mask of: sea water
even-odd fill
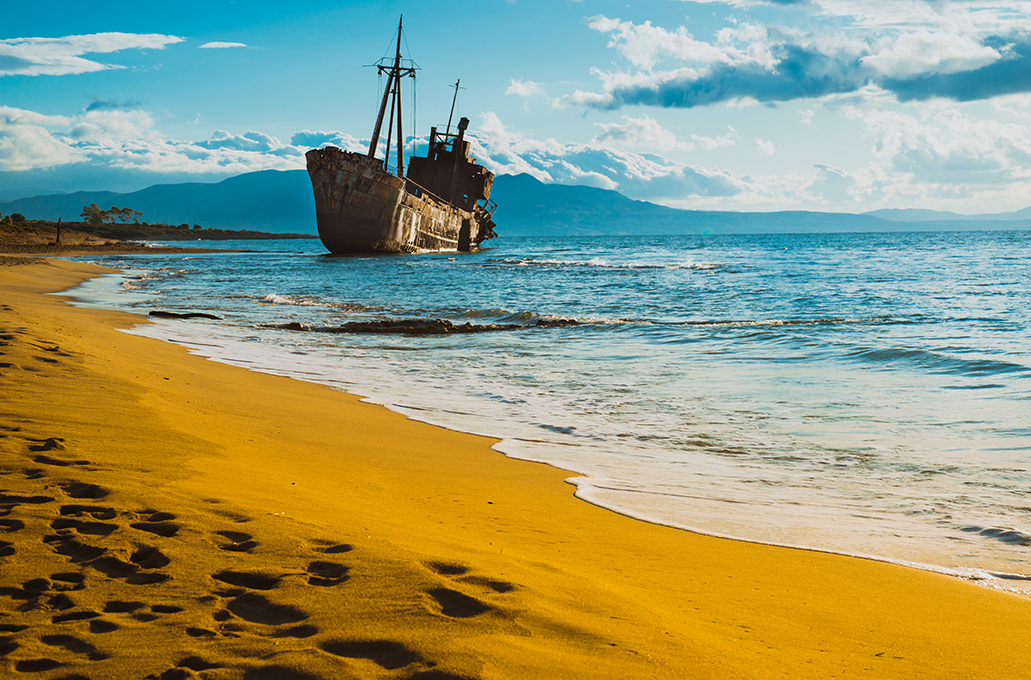
[[[642,519],[722,536],[914,563],[1011,589],[1031,591],[1031,307],[1031,231],[1000,232],[562,238],[499,238],[477,253],[329,256],[318,241],[227,242],[218,246],[248,251],[216,254],[111,256],[97,260],[124,273],[91,281],[75,293],[80,299],[144,313],[154,310],[214,313],[220,320],[171,320],[137,326],[132,333],[174,341],[214,360],[330,385],[429,423],[499,438],[499,452],[568,469],[579,498]],[[400,329],[440,319],[469,332],[411,334]]]

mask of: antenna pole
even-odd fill
[[[460,88],[459,86],[460,80],[459,78],[454,85],[455,91],[452,104],[451,110],[449,114],[449,118],[445,135],[445,140],[449,133],[458,92]]]

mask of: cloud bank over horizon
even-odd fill
[[[985,2],[938,2],[949,10],[968,9],[960,18],[955,11],[932,12],[930,2],[886,2],[884,14],[876,14],[876,5],[863,12],[853,2],[777,3],[806,6],[853,20],[847,31],[838,26],[809,31],[785,24],[731,23],[718,31],[712,41],[697,40],[684,25],[671,29],[599,15],[587,19],[588,28],[609,37],[608,47],[616,50],[627,67],[615,70],[592,69],[602,86],[601,92],[577,90],[564,98],[563,102],[607,111],[628,106],[687,108],[733,102],[779,103],[805,99],[818,99],[875,90],[886,91],[902,102],[939,98],[957,101],[976,101],[1002,95],[1031,92],[1031,15],[1026,12],[991,14],[992,21],[975,10]],[[915,10],[909,14],[899,12],[903,7]]]

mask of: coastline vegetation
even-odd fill
[[[305,239],[318,238],[313,234],[287,233],[276,233],[247,230],[222,229],[184,223],[176,225],[164,223],[151,223],[140,221],[144,213],[128,207],[120,208],[113,206],[105,211],[94,203],[83,208],[80,221],[58,221],[30,219],[19,213],[7,215],[0,214],[0,233],[44,235],[48,233],[57,241],[59,230],[65,234],[76,233],[101,239],[124,241],[262,240],[269,239]]]

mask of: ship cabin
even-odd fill
[[[494,203],[489,199],[494,175],[485,168],[475,163],[475,158],[469,155],[470,143],[463,138],[469,123],[468,118],[462,117],[459,122],[457,134],[439,134],[436,127],[431,127],[427,157],[412,156],[409,160],[407,175],[409,191],[419,196],[424,192],[428,192],[462,210],[473,213],[479,208],[489,215],[494,211]]]

